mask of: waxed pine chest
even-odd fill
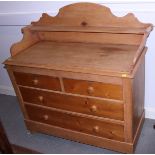
[[[90,3],[76,3],[64,7],[60,9],[58,14],[54,17],[44,13],[38,22],[33,22],[28,26],[22,29],[23,35],[23,39],[11,47],[11,57],[4,62],[20,103],[20,106],[24,116],[24,120],[28,130],[32,132],[40,132],[96,146],[127,153],[132,153],[136,145],[143,123],[145,114],[144,109],[144,94],[145,72],[145,54],[147,50],[145,43],[149,34],[152,29],[152,25],[141,23],[131,12],[123,17],[117,17],[112,14],[109,8],[101,5]]]

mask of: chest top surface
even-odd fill
[[[149,34],[152,29],[152,25],[142,23],[131,13],[130,13],[123,17],[117,17],[112,14],[110,9],[104,6],[92,3],[76,3],[64,7],[60,9],[58,14],[54,17],[52,17],[44,13],[38,22],[33,22],[28,26],[22,29],[23,35],[23,40],[11,46],[11,57],[3,63],[10,65],[33,67],[60,70],[66,71],[87,73],[112,75],[116,73],[120,74],[124,73],[131,74],[132,71],[142,55],[145,55],[146,50],[145,43]]]

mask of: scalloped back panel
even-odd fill
[[[32,22],[33,25],[41,26],[45,25],[48,26],[52,25],[53,26],[79,26],[88,27],[86,26],[105,27],[146,27],[149,25],[147,24],[142,23],[131,13],[130,13],[123,17],[117,17],[111,13],[110,9],[104,6],[98,4],[90,3],[76,3],[64,7],[60,9],[58,14],[54,17],[52,17],[47,14],[43,14],[43,15],[38,22]]]

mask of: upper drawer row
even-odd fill
[[[122,86],[118,84],[107,83],[90,81],[81,80],[77,80],[73,79],[63,78],[63,84],[65,92],[70,93],[83,95],[90,96],[100,97],[113,99],[122,100],[123,97]],[[28,86],[33,87],[51,90],[60,91],[62,90],[61,87],[60,81],[58,77],[54,77],[45,75],[41,75],[25,73],[18,72],[14,72],[15,79],[18,85]]]

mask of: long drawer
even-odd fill
[[[54,77],[45,75],[32,74],[28,73],[15,72],[12,74],[14,74],[16,82],[19,85],[28,86],[33,87],[45,89],[60,91],[61,89],[61,87],[60,82],[58,77]]]
[[[123,98],[123,94],[122,85],[117,84],[105,83],[90,81],[81,80],[69,79],[65,78],[63,79],[64,87],[65,91],[70,93],[77,94],[100,97],[112,99],[122,100]]]
[[[57,126],[68,129],[85,133],[95,135],[100,137],[104,137],[110,139],[118,140],[120,141],[124,141],[124,127],[123,125],[106,122],[102,120],[98,120],[86,117],[79,116],[71,114],[68,114],[60,112],[50,109],[43,108],[32,105],[26,104],[25,106],[30,120],[31,120],[47,124]]]
[[[71,111],[81,113],[98,116],[114,119],[119,120],[123,120],[124,118],[124,116],[123,103],[119,102],[109,101],[101,100],[97,99],[87,98],[62,94],[51,92],[40,90],[33,89],[21,87],[19,87],[21,92],[22,96],[24,102],[27,102],[40,105],[62,109]]]

